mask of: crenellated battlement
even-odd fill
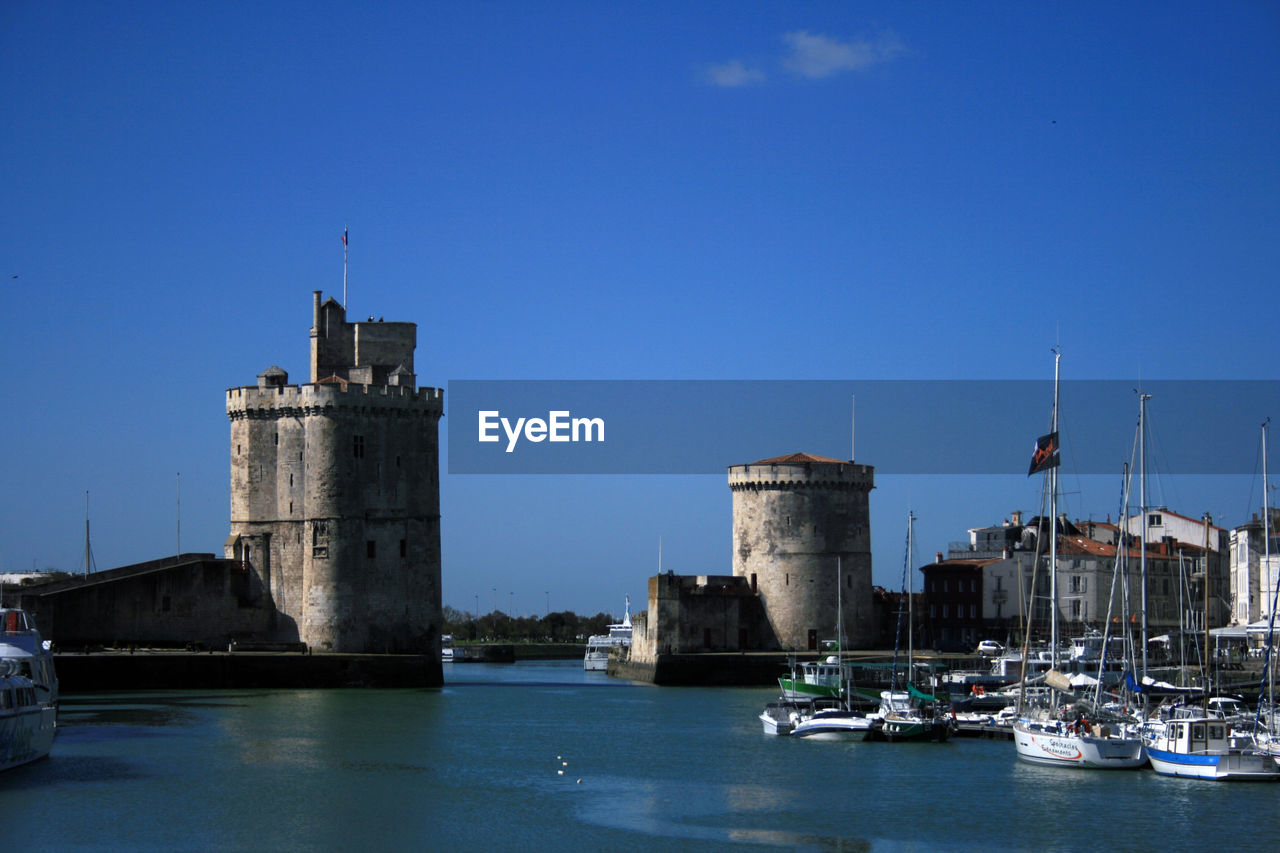
[[[869,490],[874,488],[874,466],[853,463],[817,462],[774,463],[768,462],[730,466],[728,470],[728,481],[731,491],[756,491],[776,489],[794,490],[805,489],[832,490]]]
[[[335,408],[374,411],[399,410],[424,414],[439,414],[443,407],[443,389],[426,387],[416,388],[400,386],[368,385],[346,382],[326,382],[310,384],[262,387],[246,386],[228,389],[226,393],[226,410],[231,419],[262,417],[268,418],[314,414]]]

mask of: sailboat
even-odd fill
[[[837,555],[836,587],[837,591],[837,621],[835,665],[843,682],[840,687],[840,703],[834,707],[814,710],[806,715],[797,715],[790,734],[795,737],[825,740],[845,740],[860,741],[865,740],[871,735],[876,721],[854,710],[849,702],[850,691],[842,659],[844,639],[841,590],[843,586],[842,559]]]
[[[908,644],[905,689],[898,689],[897,676],[897,641],[895,638],[894,677],[890,690],[881,692],[881,735],[890,742],[909,741],[946,741],[951,728],[951,720],[939,715],[937,697],[917,689],[914,684],[913,589],[913,537],[914,513],[909,511],[903,586],[908,620],[907,633]],[[899,624],[903,608],[899,607]]]
[[[1142,740],[1104,723],[1096,725],[1081,716],[1068,720],[1043,708],[1021,715],[1012,725],[1017,758],[1030,763],[1053,766],[1108,769],[1136,768],[1146,763]],[[1038,439],[1029,476],[1044,470],[1050,498],[1049,526],[1050,546],[1049,562],[1050,574],[1051,669],[1046,675],[1046,683],[1056,691],[1070,689],[1070,680],[1057,670],[1058,647],[1057,554],[1058,527],[1057,508],[1057,471],[1060,460],[1058,428],[1059,382],[1061,353],[1055,349],[1054,394],[1050,433]]]

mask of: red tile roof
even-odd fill
[[[849,460],[841,460],[800,452],[772,458],[760,460],[751,464],[755,465],[770,464],[807,463],[849,464]]]

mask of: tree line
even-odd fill
[[[529,642],[552,643],[586,643],[588,637],[594,634],[607,634],[614,617],[602,612],[592,616],[582,616],[569,611],[552,612],[540,617],[528,616],[511,616],[499,610],[477,616],[446,605],[443,609],[443,633],[452,635],[455,642]]]

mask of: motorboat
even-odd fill
[[[820,660],[803,662],[793,669],[790,675],[778,678],[784,700],[799,702],[823,699],[840,699],[849,680],[844,665],[839,655],[828,655]]]
[[[47,756],[56,737],[58,689],[51,647],[40,636],[31,617],[21,609],[0,609],[0,771],[19,766]]]
[[[1233,731],[1224,720],[1202,716],[1173,719],[1153,730],[1146,744],[1146,752],[1154,770],[1162,775],[1221,781],[1280,781],[1280,765],[1273,756],[1255,748],[1251,734]]]
[[[831,740],[864,741],[870,737],[880,721],[845,708],[832,708],[817,711],[795,723],[791,731],[792,737],[810,738],[816,740]]]

